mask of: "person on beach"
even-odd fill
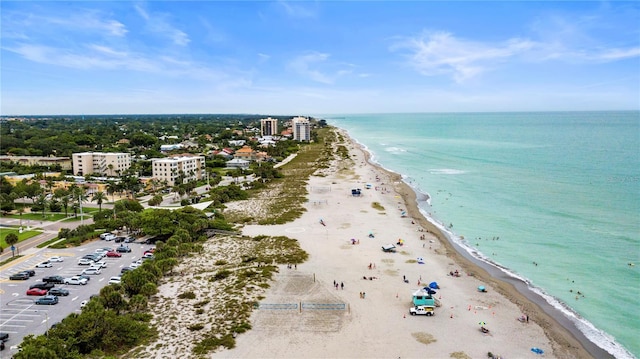
[[[342,290],[344,290],[344,284],[345,283],[341,282],[341,286],[340,284]]]

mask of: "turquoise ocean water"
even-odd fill
[[[567,316],[592,341],[618,358],[640,357],[640,207],[640,112],[624,112],[562,112],[324,115],[328,123],[344,129],[371,153],[373,162],[400,174],[419,193],[428,195],[430,199],[419,202],[422,213],[454,234],[454,240],[479,259],[500,267],[511,275],[529,282],[530,288]]]

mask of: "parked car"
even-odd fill
[[[87,258],[82,258],[78,260],[78,265],[90,265],[95,262],[94,260]]]
[[[121,282],[121,277],[119,276],[114,276],[113,278],[112,276],[108,282],[108,284],[120,284]]]
[[[30,277],[35,275],[36,274],[35,270],[31,269],[27,269],[29,270],[25,270],[21,272],[28,274],[29,276]]]
[[[58,275],[53,275],[55,276],[48,276],[43,278],[42,281],[46,283],[60,283],[60,284],[64,282],[64,278],[63,277]]]
[[[91,267],[90,268],[84,269],[82,272],[82,274],[91,275],[98,275],[102,272],[101,271],[99,268]]]
[[[105,268],[107,267],[107,263],[104,261],[99,261],[91,264],[90,267],[98,268],[99,269]]]
[[[84,300],[80,303],[80,307],[81,309],[85,307],[88,303],[90,300],[89,298],[88,300]]]
[[[106,257],[109,257],[118,258],[122,256],[120,253],[113,251],[111,251],[106,253]]]
[[[52,267],[52,263],[50,261],[46,261],[35,265],[36,268],[50,268]]]
[[[37,299],[35,302],[35,304],[44,305],[53,305],[58,304],[58,297],[56,296],[51,295],[47,295]]]
[[[75,285],[85,285],[87,284],[87,280],[78,276],[73,276],[75,277],[65,278],[64,280],[64,284]]]
[[[88,254],[83,256],[82,258],[85,259],[89,259],[95,262],[95,261],[99,261],[102,257],[101,255],[96,253],[91,253],[93,254]]]
[[[84,274],[78,274],[77,276],[84,279],[88,282],[91,280],[91,276]]]
[[[131,249],[129,247],[121,245],[116,250],[117,252],[122,253],[127,253],[131,252]]]
[[[48,291],[48,295],[57,296],[68,296],[70,292],[67,289],[55,287],[56,288],[53,288]]]
[[[124,243],[130,243],[134,242],[136,238],[134,237],[129,236],[125,238]]]
[[[29,274],[23,272],[19,272],[14,274],[9,277],[10,280],[26,280],[30,278]]]
[[[64,262],[64,259],[62,257],[58,256],[53,256],[48,259],[49,262]]]
[[[115,238],[114,241],[116,243],[120,243],[124,242],[125,238],[126,237],[120,236],[119,236]]]
[[[31,288],[26,291],[26,295],[31,296],[42,296],[46,295],[48,291],[44,289],[36,288]]]
[[[420,306],[411,307],[410,306],[409,311],[411,315],[420,315],[433,316],[435,311],[435,307],[433,306],[426,306],[422,305]]]
[[[123,267],[121,270],[121,274],[125,273],[125,272],[133,270],[135,268],[127,267]]]
[[[47,291],[55,287],[55,284],[50,282],[46,283],[42,282],[43,283],[36,283],[30,286],[29,288],[31,289],[36,288],[40,289],[47,290]]]
[[[3,342],[8,341],[9,337],[9,334],[4,332],[0,332],[0,342]]]
[[[110,233],[107,232],[100,235],[100,238],[103,240],[109,241],[114,239],[116,236],[114,234]]]

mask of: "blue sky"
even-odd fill
[[[640,2],[514,1],[489,2],[365,1],[248,1],[234,2],[212,1],[1,1],[1,43],[0,114],[235,113],[322,115],[341,113],[599,110],[638,110],[640,106]]]

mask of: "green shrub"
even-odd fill
[[[184,292],[178,295],[178,298],[183,299],[195,299],[196,296],[194,292],[192,291],[187,291],[189,292]]]

